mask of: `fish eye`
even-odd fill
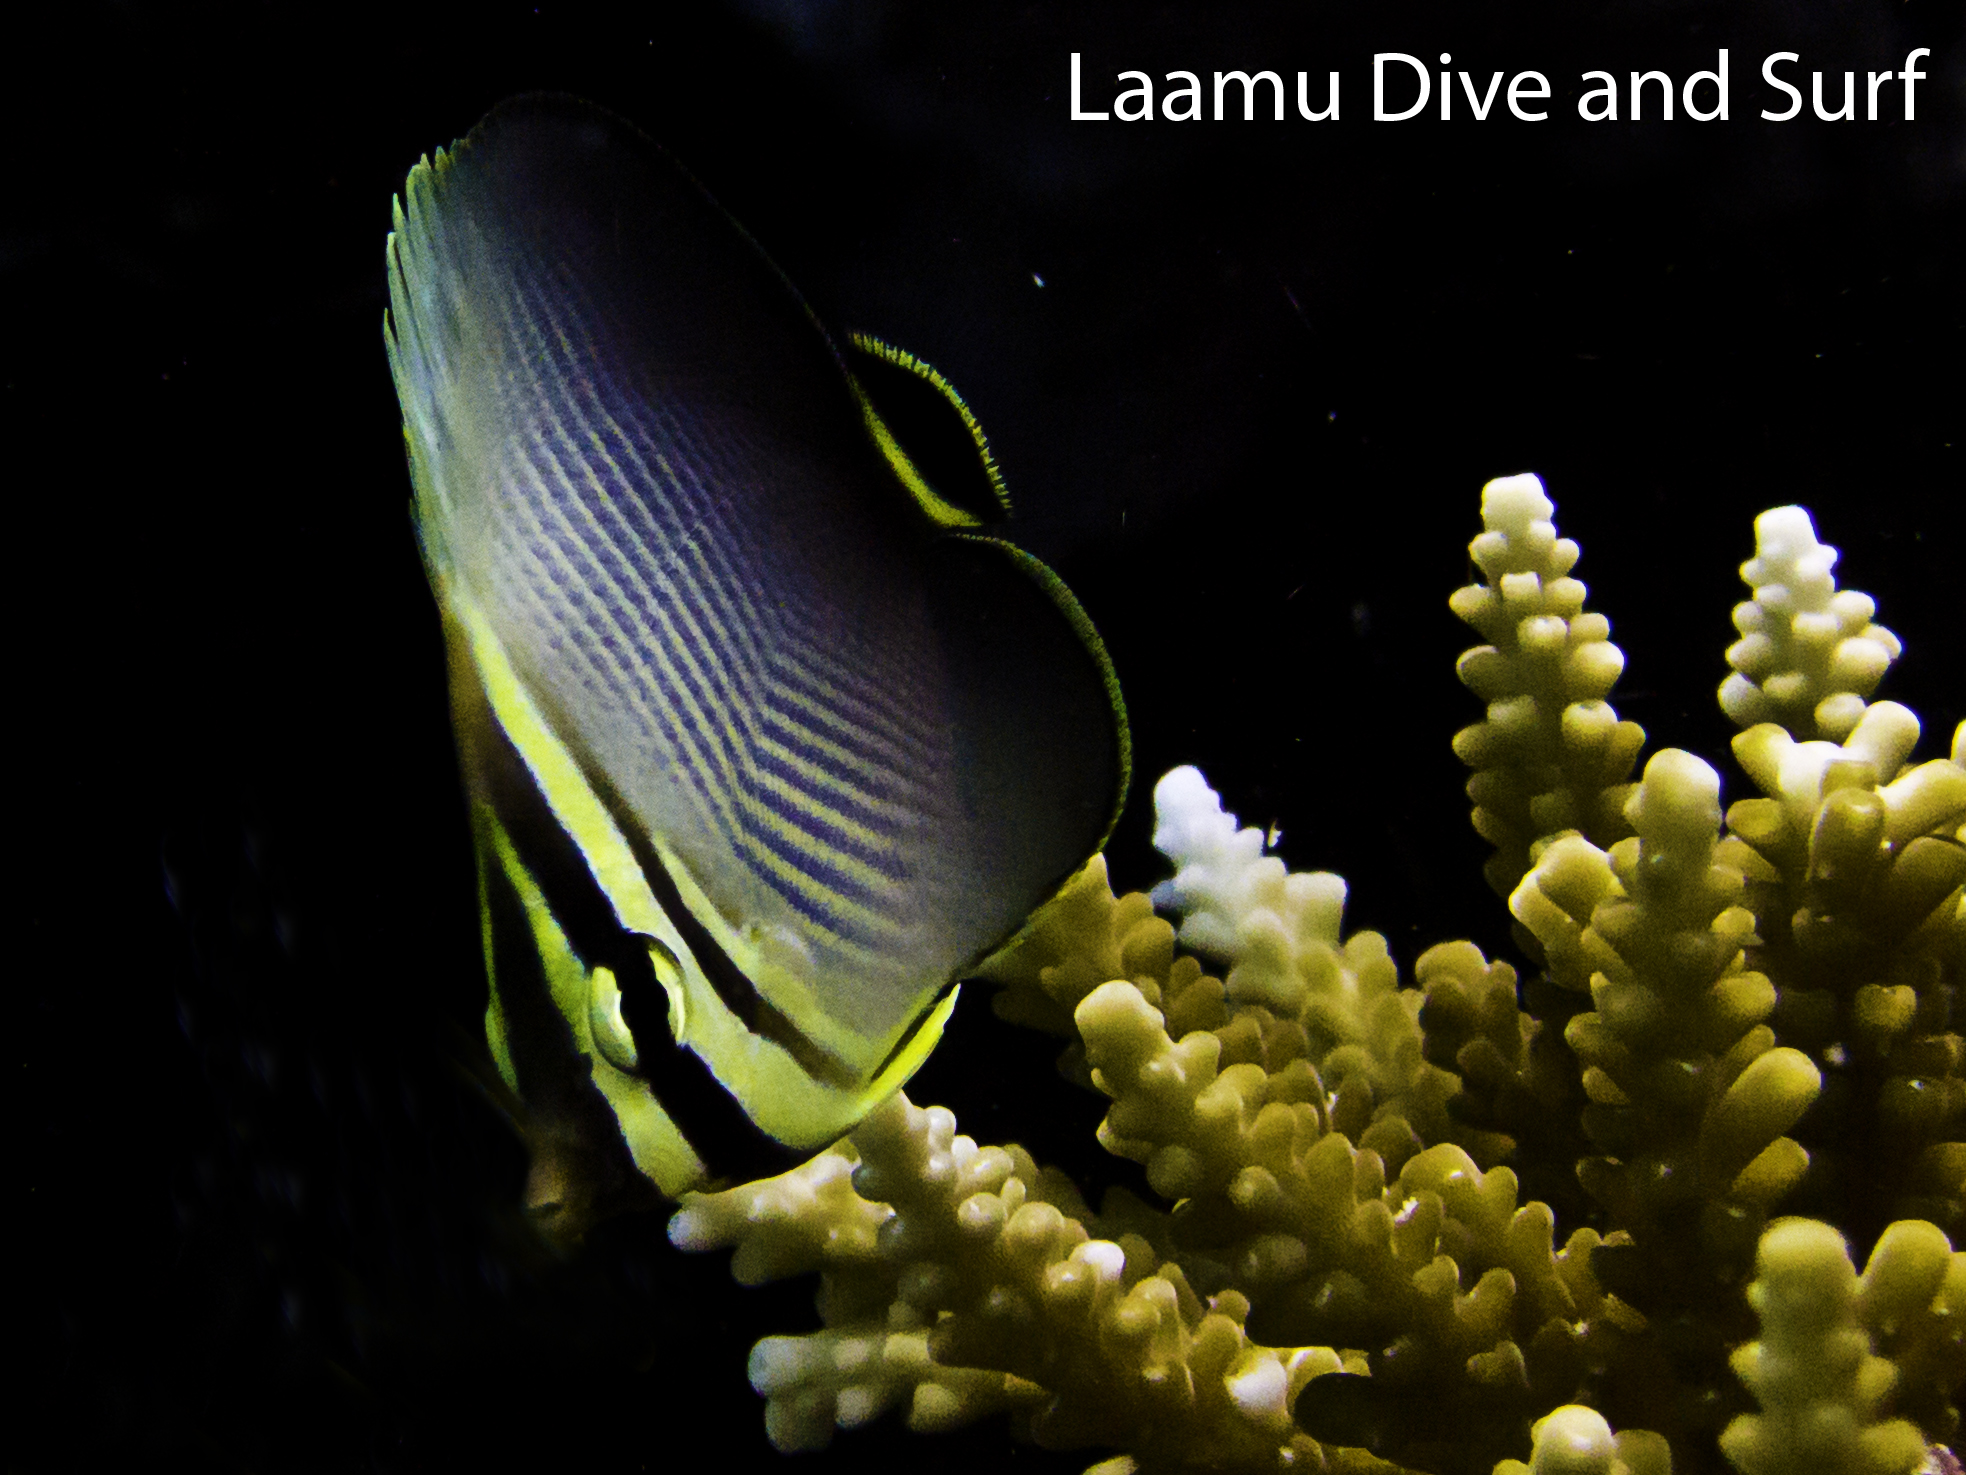
[[[659,939],[644,936],[644,940],[657,982],[668,992],[674,994],[682,989],[684,978],[684,971],[674,952]]]
[[[632,1073],[638,1071],[639,1059],[633,1034],[622,1014],[623,995],[612,970],[598,965],[590,973],[589,1019],[595,1044],[602,1057],[622,1071]]]
[[[686,1033],[684,969],[676,954],[661,940],[644,935],[643,939],[655,979],[661,988],[663,1000],[669,1011],[668,1022],[670,1037],[681,1040]]]

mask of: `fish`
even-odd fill
[[[1002,535],[1011,504],[982,426],[943,375],[871,335],[833,336],[761,248],[668,153],[625,120],[580,99],[535,94],[500,104],[459,141],[416,164],[393,206],[384,337],[408,449],[414,525],[444,631],[454,729],[477,863],[490,1055],[533,1151],[527,1205],[574,1236],[606,1214],[785,1169],[838,1139],[908,1079],[940,1041],[964,978],[1019,936],[1107,841],[1127,793],[1131,742],[1113,664],[1086,614],[1054,571]]]

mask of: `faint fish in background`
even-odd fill
[[[1129,763],[1125,718],[1106,652],[1067,589],[1038,560],[979,530],[1009,510],[985,439],[960,397],[920,361],[865,336],[838,347],[753,241],[661,149],[611,114],[571,99],[529,96],[498,107],[460,143],[413,169],[393,218],[385,340],[404,416],[421,546],[447,634],[454,719],[478,857],[491,1051],[534,1153],[528,1201],[551,1233],[573,1239],[599,1215],[722,1178],[772,1173],[837,1138],[909,1077],[939,1040],[962,976],[1012,937],[1104,843],[1124,797]]]

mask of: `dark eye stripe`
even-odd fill
[[[490,804],[577,956],[587,965],[612,968],[623,993],[623,1013],[635,1041],[642,1074],[666,1112],[713,1174],[760,1178],[784,1171],[805,1156],[768,1136],[750,1118],[694,1052],[677,1044],[669,1028],[667,993],[655,977],[645,939],[623,928],[573,840],[557,822],[522,760],[492,716],[480,690],[478,719],[458,726],[471,734],[469,759]],[[509,968],[525,968],[526,988],[546,995],[533,940],[523,925],[515,935],[494,935],[501,979]],[[672,897],[657,896],[673,919],[681,901]],[[684,932],[701,963],[703,941]],[[501,873],[496,884],[510,889]],[[499,872],[494,859],[487,872]]]
[[[583,1224],[618,1210],[657,1206],[662,1200],[653,1183],[638,1171],[624,1135],[585,1058],[575,1047],[571,1027],[554,1003],[523,903],[496,856],[486,846],[481,852],[482,902],[494,991],[504,1021],[506,1046],[525,1108],[524,1124],[537,1154],[543,1150],[559,1160],[571,1223]]]
[[[591,764],[581,762],[582,771],[599,801],[614,820],[666,917],[674,924],[715,992],[747,1029],[782,1046],[811,1078],[844,1089],[856,1088],[861,1080],[852,1070],[826,1052],[759,993],[754,983],[725,952],[680,897],[680,892],[623,799]]]

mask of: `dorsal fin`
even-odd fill
[[[1004,520],[1010,513],[1010,501],[983,430],[966,403],[940,372],[915,356],[865,333],[850,334],[845,354],[871,434],[923,514],[942,528],[973,528]]]

